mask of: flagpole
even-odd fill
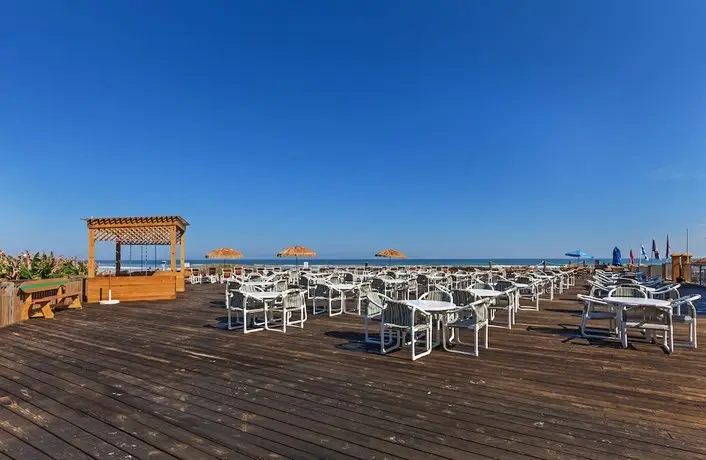
[[[689,251],[689,230],[687,227],[686,232],[686,252],[688,255]]]

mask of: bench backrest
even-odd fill
[[[21,284],[18,288],[20,291],[26,294],[31,294],[39,292],[47,291],[51,291],[58,290],[68,282],[65,280],[37,280],[36,282],[32,282],[32,281]]]

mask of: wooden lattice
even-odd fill
[[[107,218],[94,218],[86,219],[87,227],[94,230],[94,240],[102,242],[112,241],[125,245],[170,245],[171,231],[176,227],[176,241],[179,243],[188,223],[186,220],[178,216],[160,216],[156,217],[129,217]]]

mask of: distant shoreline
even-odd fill
[[[485,259],[394,259],[390,260],[382,258],[355,259],[351,258],[341,259],[334,259],[300,258],[298,263],[303,266],[305,262],[310,266],[362,266],[366,265],[375,267],[391,265],[404,266],[446,266],[487,267],[491,264],[498,267],[519,266],[537,266],[546,261],[547,265],[563,266],[570,264],[576,264],[576,259],[562,258],[507,258]],[[297,262],[294,258],[251,259],[227,259],[223,260],[198,258],[185,260],[192,266],[222,265],[255,266],[295,266]],[[122,269],[139,269],[160,268],[165,265],[169,265],[169,261],[153,260],[125,260],[121,261]],[[97,260],[98,266],[108,268],[114,267],[115,262],[111,260]],[[591,265],[597,260],[603,263],[609,263],[611,258],[586,260],[587,265]],[[648,261],[641,265],[660,265],[666,261]]]

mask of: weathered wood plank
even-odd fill
[[[41,438],[94,457],[114,449],[139,458],[160,453],[176,458],[520,458],[706,458],[706,444],[701,434],[706,427],[706,397],[701,389],[706,381],[706,354],[701,350],[680,349],[668,357],[656,345],[636,342],[631,350],[571,337],[579,321],[575,289],[550,302],[543,300],[541,312],[519,312],[517,327],[511,331],[491,329],[490,347],[476,359],[437,351],[417,362],[408,361],[406,351],[381,357],[357,343],[362,327],[360,317],[311,317],[304,330],[293,329],[286,334],[229,332],[207,327],[224,315],[222,285],[190,286],[177,301],[125,304],[107,307],[92,305],[70,314],[59,313],[53,323],[28,322],[0,331],[0,347],[8,352],[0,356],[0,386],[13,400],[4,410],[15,422],[41,432]],[[131,452],[110,438],[109,429],[145,448]],[[39,447],[7,431],[15,426],[0,427],[5,438],[26,448]]]

